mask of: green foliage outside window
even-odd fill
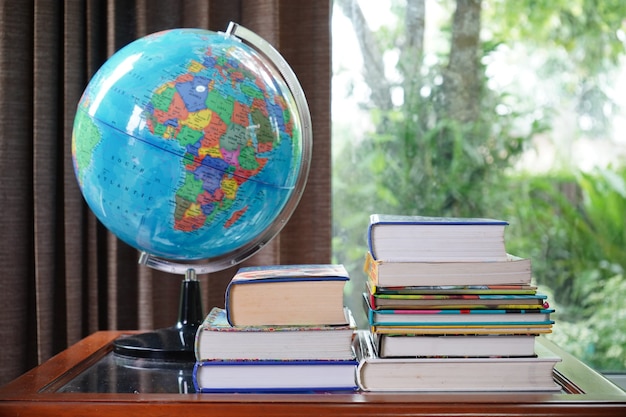
[[[515,221],[507,237],[508,248],[532,258],[534,275],[544,291],[550,293],[557,323],[551,338],[591,365],[602,370],[626,370],[626,274],[626,166],[621,168],[597,169],[590,173],[577,172],[574,176],[563,178],[541,176],[512,178],[510,182],[511,202],[502,212]]]

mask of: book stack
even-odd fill
[[[365,390],[442,390],[551,391],[561,389],[553,380],[552,371],[559,358],[538,356],[535,348],[536,336],[551,332],[553,322],[546,296],[538,293],[532,282],[531,263],[529,259],[517,257],[507,253],[504,240],[506,221],[490,219],[371,215],[368,233],[369,248],[364,267],[368,280],[363,300],[370,327],[367,332],[360,332],[358,348],[361,363],[357,375],[358,385]]]
[[[196,363],[193,372],[193,380],[196,392],[294,392],[356,390],[355,369],[358,364],[353,347],[353,338],[356,327],[349,309],[343,305],[343,288],[350,277],[342,265],[315,264],[311,265],[284,265],[241,268],[226,287],[225,309],[213,308],[197,331],[195,346]]]

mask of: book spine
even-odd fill
[[[229,324],[229,325],[233,326],[232,313],[232,308],[231,295],[233,283],[232,279],[228,284],[225,291],[225,307],[224,307],[226,315],[226,319]]]
[[[372,254],[368,251],[363,268],[366,275],[371,282],[373,286],[378,286],[378,281],[379,263],[374,259]]]
[[[373,245],[373,228],[375,224],[373,221],[374,214],[371,218],[371,220],[367,230],[367,234],[366,237],[368,250],[374,260],[376,260],[377,259],[375,251]]]
[[[195,362],[192,372],[192,382],[196,393],[197,392],[201,392],[202,389],[199,384],[198,377],[198,373],[199,367],[201,362],[197,361]]]

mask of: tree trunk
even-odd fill
[[[405,107],[408,103],[410,110],[415,110],[418,105],[420,90],[423,84],[421,74],[421,70],[424,53],[425,21],[426,9],[424,0],[407,0],[405,19],[404,44],[398,46],[401,51],[399,61],[398,68],[403,77],[404,101]]]
[[[405,40],[404,45],[398,45],[401,50],[399,66],[405,77],[405,82],[409,82],[413,79],[419,79],[422,60],[424,53],[425,21],[426,13],[425,0],[407,0],[405,19]]]
[[[481,0],[457,0],[457,5],[453,20],[452,35],[449,60],[444,76],[444,107],[447,119],[458,121],[463,124],[477,121],[480,111],[480,104],[481,83],[479,67],[480,47],[480,41],[479,37],[480,31]]]
[[[356,1],[339,0],[335,2],[341,9],[344,14],[351,22],[355,32],[363,58],[363,72],[364,80],[371,91],[371,99],[373,106],[382,110],[388,110],[392,108],[391,93],[389,83],[385,77],[383,57],[383,52],[379,43],[367,24],[364,16],[360,7]]]

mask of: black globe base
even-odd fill
[[[202,308],[200,287],[199,282],[195,277],[195,273],[192,269],[186,275],[181,285],[181,289],[178,322],[174,326],[135,335],[120,337],[113,342],[113,351],[117,354],[135,358],[142,358],[175,361],[191,362],[195,361],[195,353],[194,348],[196,331],[204,319]]]
[[[122,355],[137,358],[142,358],[166,360],[179,361],[194,361],[193,340],[195,333],[186,328],[178,328],[176,325],[171,327],[160,329],[136,335],[122,337],[114,341],[114,353]]]

